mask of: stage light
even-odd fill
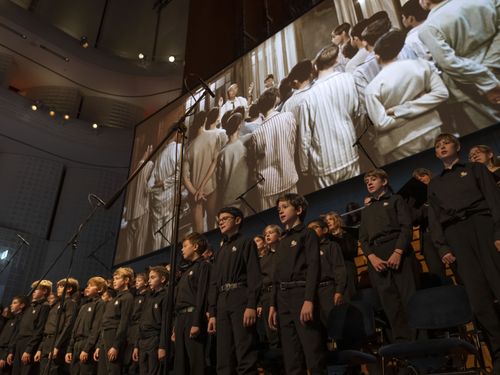
[[[56,112],[53,110],[49,110],[49,114],[52,118],[53,117],[56,115]]]
[[[175,60],[175,56],[172,55],[168,57],[168,61],[171,63],[175,62],[176,58]]]
[[[138,58],[141,60],[145,59],[146,55],[141,52],[141,53],[138,54]]]
[[[64,120],[69,120],[70,116],[67,114],[66,114],[63,116]]]
[[[38,110],[38,106],[35,104],[33,104],[32,103],[31,108],[33,111],[37,111]]]
[[[80,39],[80,45],[84,48],[88,48],[89,46],[88,38],[86,36],[82,36]]]
[[[98,124],[97,123],[93,123],[92,126],[93,129],[97,129],[98,128]]]

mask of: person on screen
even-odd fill
[[[181,134],[177,133],[162,149],[159,154],[154,166],[152,174],[154,180],[154,184],[150,191],[150,235],[152,239],[150,252],[170,245],[172,238],[175,194],[176,194],[176,179],[179,171],[178,164],[180,161],[180,150],[181,152],[180,140]]]
[[[318,77],[315,83],[307,92],[299,107],[299,140],[299,166],[302,173],[311,176],[316,190],[324,188],[359,174],[359,158],[357,148],[353,145],[356,139],[354,126],[358,111],[358,96],[352,75],[333,71],[338,53],[338,48],[335,44],[324,48],[319,52],[315,60],[315,65],[318,72]]]
[[[362,33],[367,25],[367,20],[363,19],[355,25],[352,28],[350,33],[351,37],[351,45],[357,49],[357,53],[346,63],[345,71],[349,73],[353,73],[356,68],[360,65],[364,63],[369,53],[366,49],[364,45],[362,37]]]
[[[434,60],[443,73],[443,79],[450,91],[454,101],[460,103],[458,107],[467,116],[461,116],[469,120],[465,125],[472,131],[489,126],[500,121],[500,96],[499,65],[500,37],[498,30],[499,9],[496,0],[455,0],[451,1],[435,0],[419,0],[422,7],[430,12],[428,18],[419,31],[419,38],[429,50]]]
[[[216,133],[221,137],[224,144],[227,142],[227,136],[224,129],[218,127],[219,123],[220,114],[220,110],[219,107],[214,107],[208,111],[207,116],[205,128],[208,131],[212,131]]]
[[[124,215],[127,222],[126,249],[126,255],[124,259],[131,259],[144,254],[148,237],[149,205],[149,198],[148,194],[149,188],[148,184],[155,164],[150,159],[141,170],[132,182],[128,190],[126,200]],[[136,166],[136,170],[142,165],[149,156],[152,151],[152,145],[148,145],[143,155]]]
[[[303,60],[294,66],[289,73],[287,77],[293,90],[294,90],[292,95],[281,108],[281,112],[292,112],[294,115],[298,123],[298,110],[301,100],[305,97],[304,93],[312,86],[314,69],[311,60]]]
[[[189,142],[184,159],[183,181],[190,194],[189,199],[194,222],[194,230],[200,233],[214,228],[216,207],[216,192],[215,165],[214,160],[216,161],[219,153],[224,145],[224,139],[217,133],[205,130],[206,115],[206,111],[200,111],[194,117],[193,122],[189,128]],[[205,213],[207,226],[205,230]]]
[[[335,68],[336,71],[345,72],[346,63],[350,60],[343,55],[343,49],[346,44],[350,44],[350,35],[349,33],[352,26],[348,23],[343,23],[338,26],[333,30],[331,34],[331,39],[332,43],[339,47],[339,56],[338,56]]]
[[[265,91],[258,100],[258,105],[265,122],[252,134],[250,150],[256,159],[257,178],[263,177],[258,185],[258,189],[260,200],[260,210],[264,210],[274,206],[278,197],[284,193],[297,193],[296,184],[298,180],[294,159],[297,131],[297,125],[294,115],[289,112],[278,112],[274,109],[278,101],[278,89],[272,88]]]
[[[268,74],[264,80],[264,86],[265,90],[275,87],[275,79],[273,74],[271,73],[272,74]]]
[[[470,149],[469,154],[469,160],[472,162],[476,162],[484,164],[492,174],[498,186],[500,186],[500,161],[493,151],[492,148],[486,145],[475,145]]]
[[[378,62],[382,67],[382,71],[375,77],[367,87],[365,95],[368,115],[373,123],[376,131],[375,146],[380,157],[379,162],[383,165],[409,156],[433,147],[435,137],[441,133],[442,122],[436,107],[448,99],[448,90],[439,76],[433,69],[430,63],[421,59],[405,60],[396,60],[405,42],[405,35],[400,31],[390,31],[378,39],[374,47],[374,52]]]
[[[240,129],[239,134],[240,137],[244,137],[251,134],[262,124],[262,120],[259,109],[257,103],[250,105],[248,112],[248,116],[245,120]]]
[[[402,6],[402,22],[406,29],[408,30],[405,43],[416,53],[417,57],[430,61],[432,60],[432,56],[427,48],[418,37],[418,34],[429,13],[428,11],[423,9],[420,5],[419,0],[410,0]]]
[[[219,98],[220,116],[222,117],[226,112],[231,111],[241,106],[248,110],[248,103],[247,99],[238,95],[239,86],[235,82],[228,87],[227,92],[227,99],[224,104],[223,97]]]
[[[226,126],[226,131],[229,137],[229,141],[221,151],[218,159],[217,174],[217,185],[224,188],[218,190],[219,196],[219,204],[224,207],[229,206],[237,207],[243,211],[245,211],[237,197],[248,189],[248,177],[249,173],[247,159],[247,149],[244,145],[239,134],[239,130],[241,126],[243,118],[238,112],[229,117]]]

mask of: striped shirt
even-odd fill
[[[246,111],[248,108],[248,100],[243,97],[237,96],[233,101],[229,100],[228,100],[224,103],[220,109],[220,119],[227,111],[231,111],[239,107],[244,107]]]
[[[357,163],[359,158],[357,148],[352,146],[356,140],[354,123],[358,113],[358,99],[355,84],[351,74],[334,72],[330,75],[318,79],[307,93],[299,108],[299,154],[300,170],[318,176],[324,176]]]
[[[294,91],[292,95],[284,104],[281,109],[281,112],[289,112],[293,113],[297,122],[298,122],[298,110],[301,102],[304,98],[307,95],[304,95],[311,87],[314,83],[315,82],[312,82],[307,85],[301,89],[297,90]]]
[[[265,197],[280,193],[294,186],[298,180],[294,159],[297,133],[297,125],[293,114],[288,112],[281,113],[277,112],[272,112],[252,135],[252,142],[255,149],[255,153],[257,160],[257,171],[265,178],[258,186],[261,197]]]

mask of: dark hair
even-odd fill
[[[336,62],[339,53],[339,49],[337,45],[332,44],[327,46],[320,50],[315,59],[314,63],[319,71],[325,70],[333,66]]]
[[[279,92],[278,89],[274,88],[269,88],[263,92],[259,98],[257,103],[260,111],[263,114],[265,114],[275,106],[276,100],[279,96]]]
[[[25,308],[29,305],[29,301],[27,297],[25,296],[19,295],[17,295],[12,298],[12,302],[13,300],[17,300],[22,304],[24,304]]]
[[[367,42],[370,46],[374,46],[374,45],[379,38],[386,33],[391,29],[391,21],[387,18],[383,18],[370,23],[365,29],[362,33],[363,40]]]
[[[291,83],[289,78],[285,78],[281,80],[279,87],[279,92],[280,102],[283,103],[290,98],[293,92],[292,91]]]
[[[442,140],[447,140],[453,143],[454,143],[457,148],[460,147],[460,142],[458,138],[452,134],[446,133],[440,133],[436,138],[434,143],[435,147],[439,141],[440,142]]]
[[[348,34],[349,34],[350,28],[351,30],[351,25],[348,23],[342,23],[342,24],[336,27],[333,32],[334,32],[335,35],[339,35],[343,33],[344,32]]]
[[[228,137],[234,134],[238,129],[238,128],[243,120],[243,116],[241,116],[241,114],[237,112],[234,112],[229,118],[226,124],[225,130]]]
[[[349,59],[351,59],[355,56],[358,51],[358,48],[354,46],[350,43],[346,43],[343,48],[342,51],[343,56],[344,56]]]
[[[162,266],[156,265],[158,266],[152,266],[149,268],[149,272],[153,272],[157,273],[160,277],[161,278],[165,278],[165,282],[169,280],[168,279],[169,274],[166,268]]]
[[[418,168],[413,171],[412,175],[414,178],[419,177],[426,175],[431,178],[432,178],[432,173],[429,169],[423,168]]]
[[[225,112],[221,119],[221,128],[225,129],[227,124],[227,122],[229,118],[233,113],[232,111],[229,111]]]
[[[207,115],[205,111],[203,110],[194,115],[193,121],[189,128],[189,139],[191,140],[195,139],[199,130],[205,123]]]
[[[305,60],[298,62],[290,71],[288,75],[288,80],[293,82],[293,81],[297,80],[299,82],[303,82],[311,78],[311,76],[313,73],[313,65],[311,61],[312,60]]]
[[[223,213],[227,213],[235,217],[236,218],[238,217],[242,219],[244,218],[244,216],[241,210],[235,207],[229,206],[230,207],[225,207],[220,209],[217,214],[217,218],[218,217]]]
[[[405,34],[398,30],[393,30],[386,33],[380,37],[377,41],[374,46],[374,50],[375,54],[379,56],[383,61],[387,61],[395,59],[403,48],[405,41]]]
[[[260,113],[258,105],[255,103],[249,106],[248,115],[249,118],[254,118],[258,117]]]
[[[350,33],[352,38],[357,37],[360,39],[362,39],[362,33],[368,24],[369,23],[367,19],[364,19],[362,20],[352,27],[352,28]]]
[[[309,222],[308,222],[307,226],[312,225],[310,224],[315,224],[319,226],[320,228],[325,229],[325,228],[328,229],[328,226],[324,220],[320,219],[315,219]]]
[[[294,193],[288,193],[279,197],[276,202],[277,206],[280,202],[286,202],[290,203],[297,211],[300,208],[302,208],[302,212],[299,216],[300,220],[303,221],[305,217],[307,212],[308,204],[307,200],[302,196],[298,194]]]
[[[196,251],[199,255],[202,255],[208,247],[208,241],[205,236],[197,232],[194,232],[189,234],[184,237],[183,242],[188,241],[192,243],[193,245],[197,245],[198,247]]]
[[[274,76],[271,72],[271,74],[269,74],[265,77],[264,82],[270,79],[273,79],[274,81]]]
[[[148,277],[145,273],[138,273],[135,275],[135,279],[140,278],[144,279],[147,283]]]
[[[217,121],[218,117],[219,117],[220,109],[219,107],[215,107],[211,109],[210,109],[206,117],[206,129],[209,130],[210,125]]]
[[[408,0],[402,7],[402,14],[407,18],[411,16],[412,16],[419,22],[426,20],[429,13],[430,12],[424,9],[420,6],[419,0]]]

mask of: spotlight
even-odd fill
[[[38,110],[38,106],[35,104],[33,104],[32,103],[31,108],[33,111],[37,111]]]
[[[144,60],[146,57],[146,55],[141,52],[138,54],[138,58],[141,60]]]
[[[69,120],[70,116],[67,114],[66,114],[63,116],[64,120]]]
[[[98,128],[98,124],[97,123],[93,123],[92,126],[93,129],[97,129]]]
[[[56,112],[54,110],[50,110],[49,113],[50,116],[53,117],[55,116]]]
[[[86,36],[82,36],[80,39],[80,45],[84,48],[88,48],[89,46],[88,38]]]
[[[175,56],[172,55],[168,57],[168,61],[171,63],[175,62],[176,58],[175,60]]]

